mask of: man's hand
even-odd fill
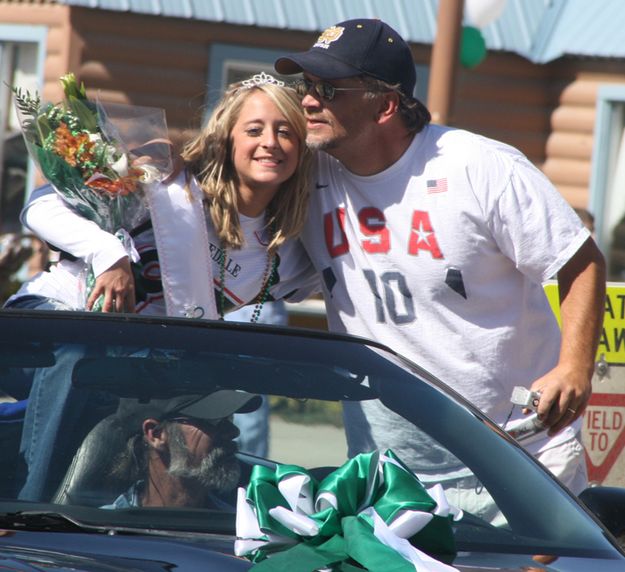
[[[583,414],[591,395],[591,380],[586,371],[568,371],[562,364],[553,369],[532,384],[531,391],[540,391],[541,395],[537,411],[539,418],[549,429],[549,436],[554,435],[572,423]]]
[[[592,238],[588,239],[558,273],[561,325],[562,337],[558,365],[542,377],[533,382],[531,389],[542,393],[538,408],[538,416],[549,428],[549,435],[554,435],[582,415],[586,407],[592,391],[591,381],[594,370],[594,364],[604,313],[606,279],[604,258]]]
[[[103,273],[99,275],[96,280],[94,288],[87,302],[87,308],[91,310],[96,300],[102,295],[104,296],[103,305],[103,312],[121,312],[134,313],[135,309],[135,293],[134,278],[132,273],[130,261],[127,256],[119,260]]]

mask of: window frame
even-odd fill
[[[615,170],[618,148],[615,143],[621,136],[625,127],[625,85],[604,85],[599,88],[596,106],[596,117],[594,133],[594,144],[592,157],[589,202],[589,207],[595,218],[595,233],[598,244],[604,254],[609,257],[610,239],[606,210],[609,206],[609,196],[611,180]],[[614,125],[613,117],[619,107],[622,109],[622,120],[619,125]]]
[[[0,44],[35,44],[36,49],[35,75],[37,87],[41,91],[44,81],[44,73],[47,54],[46,50],[48,30],[47,26],[15,24],[0,24]],[[32,159],[28,156],[26,182],[24,196],[25,205],[34,187],[36,170]],[[8,122],[7,116],[10,110],[6,109],[6,115],[0,114],[0,128],[2,132],[2,141],[0,141],[0,160],[4,161],[3,143],[4,139],[4,130]],[[7,90],[11,89],[3,83],[0,87],[0,98],[8,98]],[[2,61],[2,50],[0,54],[0,69],[5,69],[6,65]],[[14,73],[13,69],[8,73]],[[2,189],[0,184],[0,194]]]

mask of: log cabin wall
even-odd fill
[[[167,19],[151,16],[74,8],[71,17],[72,27],[81,39],[80,54],[76,63],[75,73],[85,84],[91,97],[97,95],[102,101],[165,108],[171,139],[178,145],[201,124],[201,107],[204,101],[209,54],[208,49],[213,33],[211,24],[186,20]]]
[[[589,59],[563,58],[552,64],[553,74],[552,88],[557,104],[550,117],[550,131],[547,143],[547,159],[544,166],[544,170],[570,204],[575,207],[586,207],[588,206],[598,91],[601,86],[608,84],[625,84],[625,66],[623,61],[600,61]]]

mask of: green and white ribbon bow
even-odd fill
[[[347,571],[363,569],[388,572],[450,572],[456,569],[433,558],[425,553],[455,556],[455,547],[451,523],[463,517],[461,510],[450,506],[440,484],[426,491],[418,478],[389,450],[383,453],[377,451],[356,456],[331,473],[319,483],[303,468],[295,465],[280,465],[274,469],[255,465],[247,490],[239,488],[237,505],[235,555],[245,556],[257,564],[254,569],[260,571],[314,571],[324,569]]]

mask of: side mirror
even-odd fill
[[[578,497],[587,507],[619,541],[620,545],[625,542],[625,488],[597,486],[585,489]]]

